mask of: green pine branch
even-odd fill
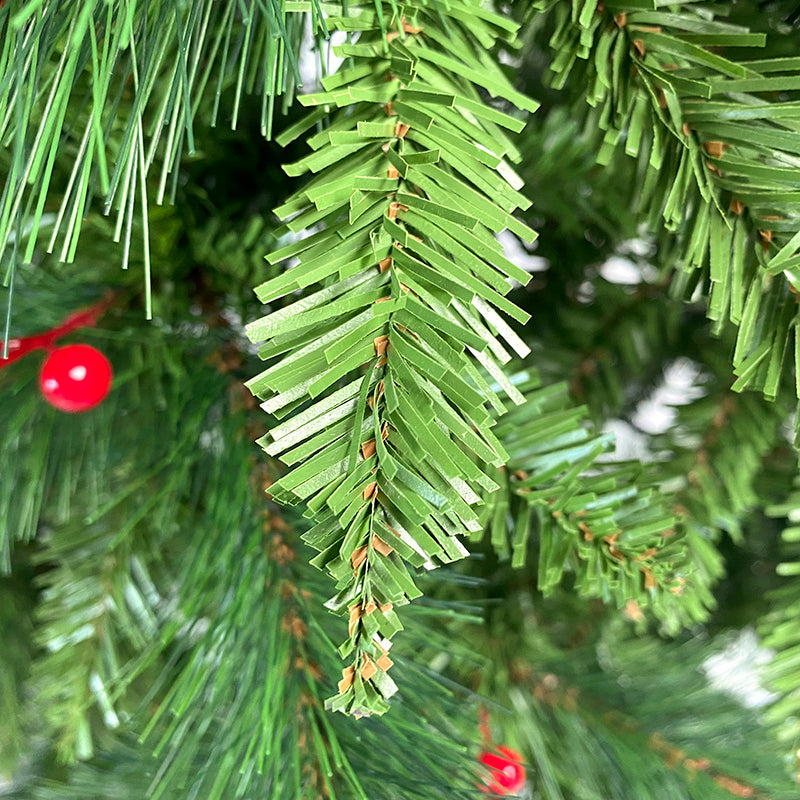
[[[659,451],[671,453],[663,472],[673,474],[670,480],[676,499],[692,524],[703,528],[717,538],[716,531],[723,531],[741,544],[743,527],[749,515],[763,503],[758,480],[764,469],[766,460],[783,450],[788,461],[792,459],[788,444],[783,437],[782,428],[790,412],[785,403],[770,403],[753,394],[739,395],[727,390],[713,391],[699,399],[677,408],[675,428],[654,438],[653,444]]]
[[[628,418],[637,405],[663,380],[664,364],[684,354],[707,324],[701,314],[686,314],[686,308],[670,297],[667,282],[650,283],[644,279],[635,287],[612,283],[597,274],[593,258],[591,265],[582,269],[565,292],[561,286],[555,287],[545,310],[548,315],[537,349],[537,364],[547,382],[567,381],[572,398],[588,405],[594,422],[600,424],[610,417]],[[634,264],[648,270],[648,259],[624,256]],[[589,294],[580,297],[580,284],[589,285]]]
[[[197,346],[188,341],[182,349],[169,340],[169,332],[150,331],[151,340],[144,345],[124,329],[125,319],[116,318],[111,324],[118,329],[82,332],[82,336],[98,344],[114,363],[129,363],[128,371],[116,376],[113,393],[97,410],[63,423],[58,412],[46,404],[34,388],[41,357],[33,354],[3,371],[2,388],[20,399],[9,422],[0,432],[0,446],[9,459],[11,481],[0,491],[0,538],[0,571],[8,572],[14,541],[32,541],[42,526],[61,526],[82,515],[85,525],[110,519],[120,526],[118,535],[121,540],[144,520],[160,526],[165,532],[175,528],[184,507],[175,501],[183,492],[203,452],[196,447],[200,434],[224,401],[224,382],[210,369],[196,370],[189,385],[177,383],[172,377]],[[115,415],[125,415],[135,406],[141,430],[160,430],[160,440],[142,439],[137,428],[124,428],[121,434],[114,426]],[[234,498],[246,489],[246,472],[244,486],[230,490]],[[135,500],[146,492],[146,503]],[[226,523],[236,515],[230,509]],[[201,501],[195,496],[194,507]]]
[[[223,600],[198,624],[199,634],[187,641],[168,631],[171,652],[162,677],[156,680],[153,695],[161,698],[156,712],[150,715],[141,737],[152,748],[159,765],[146,792],[149,798],[172,797],[186,786],[203,797],[222,798],[238,793],[247,798],[273,793],[282,797],[371,798],[380,790],[393,797],[394,786],[405,788],[412,773],[419,783],[419,794],[402,788],[402,796],[426,798],[429,785],[446,787],[466,799],[472,767],[467,744],[453,722],[475,712],[464,689],[457,696],[438,674],[426,668],[429,657],[439,651],[441,634],[456,622],[476,621],[476,617],[453,604],[416,609],[407,631],[415,652],[414,661],[399,660],[396,668],[407,684],[393,715],[368,727],[325,713],[323,697],[332,689],[330,678],[340,660],[332,640],[339,620],[320,613],[319,604],[327,587],[318,572],[301,558],[299,536],[280,518],[265,516],[264,524],[244,535],[231,552],[238,571]],[[398,763],[377,771],[373,754],[414,741],[428,754],[413,765]],[[231,765],[249,765],[243,771]]]
[[[333,52],[349,59],[341,71],[323,81],[323,92],[299,98],[317,110],[278,138],[284,144],[314,126],[332,105],[341,109],[329,126],[307,138],[313,153],[284,168],[291,175],[314,174],[304,187],[277,210],[291,233],[321,227],[268,256],[271,263],[296,258],[298,263],[256,290],[273,311],[247,328],[271,366],[247,384],[281,420],[260,442],[266,451],[293,467],[269,491],[280,502],[305,502],[317,525],[303,537],[321,554],[312,563],[333,575],[337,591],[327,608],[349,618],[349,636],[339,651],[349,663],[330,707],[359,715],[383,713],[397,688],[387,673],[389,638],[402,627],[394,608],[420,595],[404,563],[425,568],[464,557],[467,552],[457,537],[481,527],[474,507],[482,493],[498,488],[486,470],[503,464],[507,456],[491,429],[494,420],[485,405],[502,412],[499,390],[516,403],[523,399],[501,370],[511,358],[500,337],[521,356],[529,351],[497,311],[524,322],[528,317],[505,298],[513,279],[527,283],[527,274],[504,257],[493,235],[507,229],[531,242],[535,234],[511,215],[515,208],[529,206],[508,163],[521,157],[501,128],[519,131],[523,123],[480,99],[479,87],[530,112],[536,106],[513,90],[487,50],[514,30],[514,24],[463,1],[447,12],[423,2],[406,7],[404,18],[382,5],[351,8],[346,16],[328,18],[330,28],[360,32],[357,44],[342,44]],[[273,303],[299,290],[307,290],[303,297],[274,310]],[[491,388],[484,373],[499,384]]]
[[[541,387],[538,381],[519,374],[526,401],[500,418],[495,431],[510,457],[495,479],[502,489],[488,496],[482,513],[493,548],[501,558],[511,556],[512,567],[523,567],[530,557],[530,541],[537,542],[537,587],[547,597],[557,590],[567,573],[574,575],[575,587],[581,595],[600,598],[638,617],[646,607],[672,632],[705,619],[714,601],[709,589],[720,576],[719,565],[709,571],[692,530],[687,530],[674,508],[676,500],[673,494],[658,487],[659,470],[634,462],[613,462],[604,457],[614,445],[613,434],[596,434],[588,424],[586,408],[571,404],[565,384]]]
[[[590,118],[604,137],[597,161],[606,165],[617,148],[640,160],[640,206],[656,227],[660,218],[681,240],[683,265],[697,274],[676,284],[690,294],[700,281],[708,298],[708,313],[719,329],[727,320],[740,328],[733,360],[737,389],[754,388],[774,399],[784,373],[786,352],[795,341],[795,292],[800,286],[800,241],[797,203],[800,198],[800,107],[792,94],[800,88],[800,61],[792,58],[750,59],[726,58],[725,52],[765,46],[765,36],[721,20],[722,9],[697,3],[675,4],[613,2],[605,5],[594,2],[553,3],[548,0],[537,7],[554,9],[556,28],[551,44],[558,51],[552,65],[556,86],[563,86],[573,71],[592,110]]]
[[[3,283],[12,287],[18,264],[30,263],[41,244],[64,261],[74,260],[83,220],[98,198],[105,214],[115,213],[114,241],[123,241],[122,264],[127,267],[135,216],[141,215],[148,316],[151,316],[148,205],[175,199],[182,155],[195,153],[194,120],[206,117],[213,127],[222,118],[223,96],[233,93],[231,125],[236,128],[243,95],[259,94],[261,102],[260,133],[270,137],[275,102],[282,95],[285,112],[300,81],[297,60],[307,17],[271,0],[178,1],[40,0],[31,3],[11,0],[0,7],[0,166],[4,176],[0,184],[0,254],[4,263]],[[309,4],[316,31],[325,32],[319,2]],[[151,174],[158,179],[155,188],[148,179]]]
[[[174,536],[181,530],[236,532],[246,515],[249,486],[248,440],[241,435],[242,414],[228,407],[225,389],[230,380],[208,365],[197,366],[198,342],[191,336],[177,340],[169,330],[150,330],[147,345],[140,341],[141,333],[112,311],[104,321],[109,328],[81,332],[105,350],[116,369],[113,391],[100,407],[87,414],[66,418],[43,401],[36,388],[36,372],[42,360],[34,353],[4,369],[0,376],[4,397],[18,398],[9,421],[0,434],[0,447],[8,460],[7,482],[1,495],[3,572],[36,561],[42,591],[36,612],[37,640],[42,649],[32,672],[36,699],[47,712],[39,721],[43,733],[57,737],[59,758],[87,757],[108,735],[107,729],[134,712],[141,696],[142,681],[132,687],[133,678],[156,666],[164,648],[161,617],[175,593],[174,576],[194,579],[181,587],[185,613],[206,613],[208,597],[202,590],[210,582],[211,557],[200,563],[188,558]],[[241,442],[238,449],[229,446],[230,460],[208,460],[214,439]],[[216,337],[207,333],[206,347],[214,347]],[[16,554],[19,541],[34,543]],[[218,543],[216,554],[227,553]]]

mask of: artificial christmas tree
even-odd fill
[[[0,498],[0,792],[18,798],[203,798],[481,798],[491,793],[556,800],[796,798],[800,629],[797,613],[797,291],[800,287],[800,65],[794,3],[555,0],[488,5],[471,0],[347,3],[210,0],[10,0],[0,4],[0,247],[6,288]],[[22,353],[58,334],[60,351],[102,353],[114,367],[98,392],[65,415],[39,394],[41,357]]]

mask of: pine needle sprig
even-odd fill
[[[64,261],[74,260],[83,220],[96,198],[102,199],[102,212],[115,215],[114,241],[122,241],[122,267],[128,267],[135,213],[141,215],[148,319],[151,314],[148,203],[174,199],[181,156],[195,154],[194,127],[197,116],[207,115],[213,127],[221,119],[222,95],[233,91],[231,126],[236,127],[243,95],[256,92],[261,98],[261,133],[269,138],[276,99],[282,96],[285,110],[301,80],[296,56],[303,38],[305,14],[289,12],[282,4],[258,0],[182,1],[43,0],[29,3],[9,2],[0,7],[0,161],[5,173],[0,194],[0,254],[5,262],[4,285],[12,284],[18,263],[29,263],[47,231],[46,248]],[[147,178],[158,175],[155,191]],[[176,51],[174,62],[166,54]]]
[[[428,569],[467,555],[459,535],[481,528],[474,506],[483,493],[497,488],[486,468],[503,464],[507,456],[491,430],[494,421],[486,406],[502,412],[501,391],[516,403],[523,399],[500,368],[512,358],[505,345],[524,356],[529,350],[497,311],[523,322],[529,317],[504,298],[515,280],[525,284],[529,275],[504,257],[494,235],[507,229],[531,242],[535,234],[512,215],[529,205],[509,164],[521,157],[503,129],[519,132],[524,123],[483,100],[479,88],[531,112],[536,105],[515,91],[486,50],[513,31],[514,24],[467,1],[447,10],[421,2],[406,6],[401,19],[391,7],[359,6],[326,21],[331,30],[359,31],[358,41],[333,48],[336,54],[350,59],[341,71],[323,80],[323,91],[299,99],[317,110],[278,137],[283,144],[305,133],[333,106],[341,109],[328,127],[307,137],[313,153],[284,168],[289,175],[313,174],[309,182],[277,210],[292,233],[309,232],[267,257],[272,262],[296,259],[280,276],[257,288],[258,297],[275,310],[247,328],[271,366],[248,383],[267,411],[283,419],[260,441],[265,450],[293,468],[269,490],[280,502],[305,502],[316,525],[304,538],[320,553],[312,562],[335,577],[337,593],[327,607],[349,619],[349,636],[339,652],[349,661],[331,708],[360,715],[383,713],[397,688],[388,675],[390,637],[402,627],[394,607],[420,595],[405,564]],[[304,296],[280,308],[273,304],[300,289]],[[499,384],[492,389],[484,374]]]
[[[559,51],[552,65],[555,86],[563,87],[572,73],[591,108],[590,118],[603,140],[596,158],[605,166],[618,148],[640,161],[640,205],[654,226],[679,237],[685,274],[674,286],[688,297],[700,284],[708,300],[708,314],[718,331],[729,321],[739,328],[733,360],[737,391],[750,387],[774,399],[781,383],[787,349],[796,342],[795,295],[800,286],[800,216],[797,210],[800,191],[800,106],[794,94],[800,89],[800,60],[793,58],[731,59],[725,53],[765,47],[766,36],[722,20],[721,9],[698,3],[672,4],[668,8],[657,2],[553,3],[548,0],[535,6],[552,9],[557,25],[551,44]]]
[[[494,476],[502,489],[486,497],[486,506],[481,509],[485,527],[474,539],[487,535],[500,558],[511,558],[511,566],[521,568],[532,558],[531,545],[536,542],[537,588],[547,597],[559,588],[567,574],[573,575],[577,592],[584,596],[601,598],[639,620],[647,608],[673,633],[705,619],[714,602],[709,588],[720,576],[719,568],[709,570],[693,536],[674,509],[674,495],[659,488],[659,474],[652,464],[608,460],[615,443],[613,433],[596,433],[589,424],[587,408],[571,403],[565,384],[542,386],[536,377],[521,372],[513,378],[525,395],[525,402],[500,418],[495,431],[510,457],[503,469]]]

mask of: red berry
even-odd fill
[[[39,387],[46,400],[57,409],[72,413],[86,411],[98,405],[107,395],[110,389],[112,380],[112,368],[107,358],[97,348],[84,344],[73,344],[51,351],[44,363],[39,378]]]
[[[522,756],[510,748],[503,746],[498,746],[496,752],[483,751],[479,757],[479,761],[490,770],[489,782],[482,788],[484,792],[505,795],[517,794],[524,787],[526,779],[526,772],[522,762]]]

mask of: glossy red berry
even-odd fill
[[[484,792],[505,796],[517,794],[525,787],[526,772],[522,762],[522,756],[510,748],[503,746],[498,746],[494,752],[485,751],[480,754],[479,761],[489,770],[488,783],[481,787]]]
[[[39,376],[39,387],[46,400],[57,409],[71,413],[84,412],[96,406],[105,399],[110,389],[113,375],[110,362],[99,350],[87,344],[72,344],[51,351],[45,361]]]

